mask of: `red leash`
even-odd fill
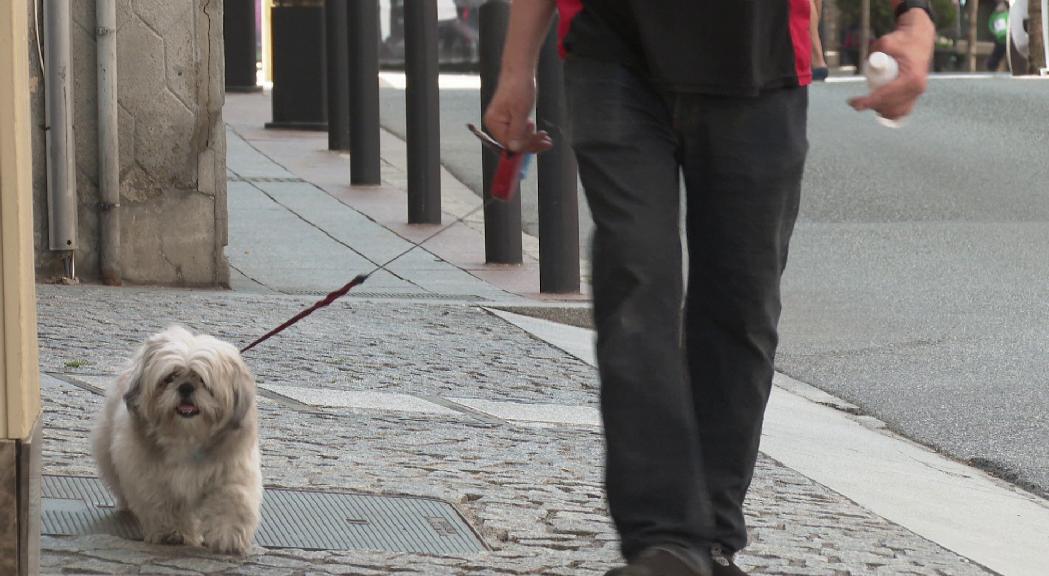
[[[289,320],[264,335],[240,350],[242,354],[275,335],[281,332],[317,310],[327,306],[350,291],[354,287],[361,284],[367,280],[370,274],[362,274],[357,276],[352,280],[341,288],[328,294],[326,297],[300,312]]]

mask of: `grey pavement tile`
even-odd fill
[[[600,414],[596,407],[588,406],[570,406],[550,404],[541,404],[484,400],[452,397],[449,400],[505,420],[526,422],[559,424],[597,427],[601,425]]]
[[[123,574],[135,574],[139,573],[139,568],[134,564],[129,563],[105,561],[92,558],[82,558],[64,565],[62,571],[63,573],[82,574],[114,575]]]
[[[460,413],[442,406],[408,394],[381,392],[335,390],[316,388],[306,388],[263,384],[261,387],[310,406],[325,407],[335,407],[393,411],[455,416]]]
[[[374,261],[383,262],[412,247],[412,243],[309,183],[265,183],[259,185],[263,190],[281,204],[324,230],[338,240],[352,247]]]
[[[273,178],[290,178],[295,176],[282,167],[276,164],[253,148],[233,130],[227,129],[226,133],[227,157],[227,163],[228,171],[242,178],[268,177]]]
[[[375,268],[374,263],[350,249],[274,202],[257,188],[243,182],[230,182],[228,191],[229,206],[229,243],[225,252],[232,266],[248,278],[270,289],[315,289],[326,292],[336,289],[358,274],[369,272]],[[421,292],[425,291],[403,280],[398,280],[388,274],[377,274],[369,280],[369,287],[379,285],[407,292]]]
[[[381,271],[368,280],[368,290],[383,292],[467,295],[496,300],[512,300],[516,298],[420,247],[412,249],[414,244],[308,182],[265,181],[265,177],[288,177],[292,175],[253,148],[237,134],[230,132],[230,169],[234,176],[228,186],[229,220],[229,242],[226,252],[233,270],[231,284],[235,289],[256,292],[271,290],[288,293],[313,290],[324,293],[334,290],[357,274],[370,272],[378,266],[394,260],[387,271]]]
[[[237,567],[237,562],[233,562],[226,560],[218,560],[213,558],[199,557],[179,557],[177,558],[168,558],[160,559],[155,561],[156,565],[171,567],[184,570],[205,573],[212,573]]]

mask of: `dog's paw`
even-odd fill
[[[243,556],[247,554],[251,547],[253,534],[248,530],[239,526],[217,526],[204,533],[204,544],[212,551],[217,553]]]
[[[176,530],[167,530],[165,531],[157,531],[144,534],[144,542],[151,544],[174,545],[193,544],[184,534]]]

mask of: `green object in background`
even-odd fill
[[[1008,32],[1008,21],[1009,19],[1007,10],[993,12],[989,19],[989,29],[995,37],[997,43],[1005,43]]]

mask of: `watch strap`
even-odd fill
[[[933,10],[929,0],[902,0],[896,7],[894,12],[896,20],[905,12],[912,9],[920,9],[925,11],[929,16],[931,20],[934,20]]]

